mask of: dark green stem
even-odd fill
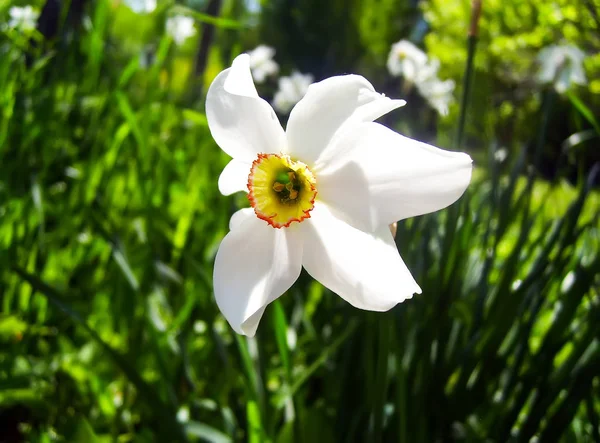
[[[376,373],[375,393],[374,398],[373,423],[374,429],[372,442],[378,443],[383,441],[383,431],[384,411],[387,387],[388,361],[388,357],[390,346],[390,324],[389,319],[386,315],[382,315],[379,319],[378,347]]]
[[[544,95],[542,101],[542,118],[537,137],[534,154],[533,155],[533,168],[529,171],[527,179],[526,192],[527,197],[526,206],[526,211],[529,211],[531,202],[532,190],[537,171],[539,171],[544,147],[546,142],[547,132],[549,120],[555,97],[555,92],[552,90],[548,90]]]
[[[481,10],[481,0],[474,0],[472,6],[471,23],[467,43],[467,57],[465,74],[463,78],[463,86],[460,109],[458,128],[455,143],[455,149],[461,149],[462,147],[467,109],[469,101],[473,72],[474,60],[478,37],[478,23]]]
[[[538,134],[534,156],[534,165],[535,169],[539,170],[543,151],[546,140],[548,125],[552,108],[554,104],[556,94],[555,94],[554,90],[547,90],[543,98],[542,109],[542,119]]]

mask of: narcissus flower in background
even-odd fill
[[[402,40],[392,45],[388,57],[387,66],[388,70],[392,76],[401,76],[408,81],[414,83],[421,71],[427,64],[428,58],[425,52],[409,41]]]
[[[125,4],[134,12],[137,13],[147,14],[151,13],[156,10],[157,4],[157,0],[125,0]]]
[[[273,106],[279,113],[286,114],[303,98],[314,79],[311,74],[302,74],[296,71],[295,71],[289,76],[284,76],[279,78],[278,83],[278,90],[275,94],[273,100]]]
[[[438,75],[440,64],[437,59],[430,59],[421,69],[415,79],[415,84],[420,95],[425,98],[428,104],[440,114],[444,116],[448,114],[450,104],[454,101],[454,97],[453,93],[455,88],[455,84],[453,80],[443,80],[439,79]]]
[[[552,84],[556,91],[561,94],[566,92],[573,84],[586,85],[587,81],[583,64],[585,53],[577,47],[572,45],[553,45],[542,49],[538,55],[537,60],[540,66],[540,69],[537,75],[537,81],[542,84]]]
[[[438,60],[429,58],[426,53],[410,42],[406,40],[402,40],[392,45],[388,58],[388,70],[392,76],[400,76],[404,78],[407,83],[405,89],[408,90],[414,85],[421,96],[426,99],[427,103],[440,114],[444,116],[448,114],[449,106],[454,100],[453,94],[455,87],[454,81],[450,80],[443,80],[439,79],[438,74],[440,64]]]
[[[172,37],[176,44],[182,45],[187,39],[195,35],[196,31],[194,23],[194,19],[187,16],[180,15],[171,17],[166,20],[165,29],[167,33]]]
[[[432,78],[432,79],[418,83],[417,88],[423,98],[425,98],[430,107],[436,110],[440,115],[445,116],[449,113],[449,106],[454,100],[454,94],[455,84],[453,80],[441,80],[437,78]]]
[[[293,109],[285,132],[270,105],[258,96],[250,71],[248,55],[239,55],[230,68],[220,72],[208,90],[206,112],[210,130],[216,142],[232,159],[219,178],[219,189],[225,195],[246,190],[252,207],[239,210],[230,218],[230,230],[221,243],[215,261],[213,280],[216,302],[235,332],[253,337],[266,306],[287,291],[299,276],[302,267],[317,280],[357,308],[384,312],[421,291],[399,254],[388,225],[396,221],[442,209],[459,199],[471,180],[472,160],[467,154],[445,151],[403,136],[372,121],[406,103],[402,100],[392,100],[376,92],[371,84],[361,76],[351,75],[333,77],[311,85],[306,94]]]
[[[257,83],[263,83],[267,77],[277,74],[279,70],[279,66],[273,59],[275,52],[274,48],[264,45],[260,45],[248,53],[250,60],[250,67],[254,81]]]
[[[14,6],[9,9],[9,13],[10,19],[7,25],[11,28],[15,28],[19,29],[23,31],[30,31],[36,28],[37,20],[40,13],[31,6],[20,7]]]

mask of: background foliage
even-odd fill
[[[289,442],[336,441],[600,441],[600,305],[600,237],[598,181],[599,6],[588,0],[521,3],[485,1],[464,136],[458,138],[461,88],[447,118],[440,118],[413,92],[406,97],[410,104],[385,119],[385,123],[411,136],[471,153],[477,166],[471,187],[459,203],[444,211],[398,224],[397,246],[424,293],[384,314],[357,311],[304,274],[284,298],[269,307],[254,340],[236,336],[219,314],[212,296],[212,262],[232,212],[246,204],[244,196],[221,197],[215,182],[227,159],[210,137],[202,106],[208,82],[238,53],[262,42],[274,46],[284,74],[295,68],[322,78],[347,71],[363,74],[390,97],[403,95],[401,82],[388,75],[384,66],[391,43],[407,37],[441,60],[442,74],[460,84],[466,72],[469,2],[386,0],[275,0],[261,3],[216,0],[160,3],[152,13],[135,13],[123,2],[71,0],[34,3],[42,12],[36,30],[25,33],[3,26],[0,39],[0,441],[212,441]],[[534,84],[535,55],[543,46],[563,41],[573,42],[592,55],[585,60],[589,84],[562,96]],[[165,19],[180,13],[194,18],[198,35],[177,46],[165,31]],[[11,7],[23,2],[0,2],[2,23]],[[269,99],[276,85],[271,82],[260,90]]]

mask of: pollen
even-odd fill
[[[259,154],[257,158],[252,165],[248,180],[248,198],[257,216],[265,221],[275,228],[289,227],[293,222],[300,222],[310,217],[310,212],[313,208],[317,193],[315,177],[306,164],[291,159],[288,155],[280,154]]]

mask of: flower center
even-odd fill
[[[257,158],[252,165],[248,179],[248,198],[257,216],[265,221],[275,228],[289,227],[292,222],[299,222],[310,217],[309,212],[313,209],[316,195],[316,179],[305,163],[292,160],[288,155],[264,154],[259,154]]]

